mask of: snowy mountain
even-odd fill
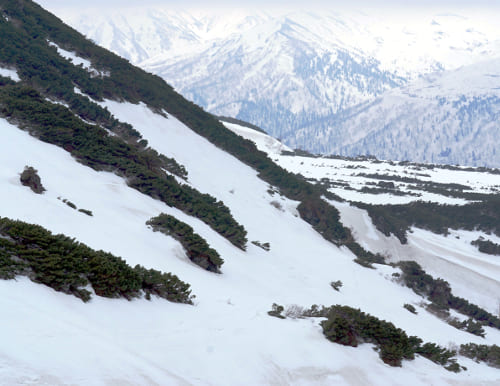
[[[500,181],[499,170],[448,168],[430,165],[299,156],[270,136],[233,123],[223,124],[175,92],[161,79],[145,72],[87,40],[30,1],[16,2],[1,0],[0,35],[6,37],[0,49],[0,195],[3,204],[0,208],[0,385],[8,384],[155,384],[162,385],[337,384],[358,385],[497,384],[499,380],[500,321],[497,316],[500,279],[498,256],[481,251],[483,243],[500,244],[498,211],[489,209],[497,204]],[[410,229],[398,228],[391,216],[392,204],[373,217],[380,203],[404,204],[400,210],[411,210],[420,196],[436,215],[451,210],[458,214],[443,220],[449,234],[416,216]],[[414,257],[432,277],[415,266],[396,262]],[[380,217],[387,219],[382,231]]]
[[[420,161],[463,163],[470,165],[499,166],[498,161],[490,162],[490,152],[478,147],[473,156],[468,134],[458,135],[457,130],[476,136],[479,142],[489,142],[482,134],[495,124],[494,115],[484,115],[470,107],[467,118],[459,123],[439,119],[439,126],[444,125],[438,145],[430,141],[430,137],[422,134],[418,152],[404,145],[393,151],[390,144],[401,136],[398,129],[380,129],[375,122],[367,122],[363,115],[357,117],[356,112],[364,111],[367,105],[388,92],[384,105],[393,100],[395,105],[383,111],[398,110],[400,115],[414,116],[419,107],[396,99],[390,90],[407,84],[423,75],[457,68],[490,59],[500,54],[500,30],[496,22],[496,9],[477,12],[469,10],[465,16],[455,12],[426,12],[421,9],[399,11],[383,9],[366,12],[342,10],[334,12],[326,10],[308,12],[277,10],[267,12],[240,10],[175,10],[158,6],[136,8],[87,10],[82,13],[57,8],[58,13],[67,22],[97,42],[146,69],[163,77],[185,96],[214,114],[234,117],[256,124],[291,147],[317,152],[335,152],[346,155],[373,154],[380,158]],[[344,127],[357,128],[360,121],[375,125],[361,128],[360,133],[376,132],[378,137],[367,136],[360,145],[353,145],[353,138],[346,138]],[[446,116],[450,111],[435,106],[432,115]],[[495,103],[486,95],[478,95],[485,103],[484,110]],[[449,149],[454,149],[452,157],[438,157]],[[477,88],[470,79],[462,93],[467,94],[468,87]],[[411,132],[420,132],[422,128],[405,125]],[[445,142],[456,133],[455,144]],[[458,127],[452,135],[448,126]],[[386,121],[390,118],[382,117],[374,120]],[[403,104],[411,111],[401,111]],[[482,159],[475,153],[483,153]]]
[[[447,71],[426,76],[403,87],[392,90],[372,102],[366,103],[319,123],[300,129],[297,133],[296,145],[303,148],[314,147],[317,152],[355,156],[359,154],[371,154],[382,159],[411,160],[421,162],[500,167],[500,155],[497,151],[497,139],[500,135],[500,59],[497,58],[451,71]],[[317,145],[317,138],[322,138],[322,145]]]

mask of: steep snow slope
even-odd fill
[[[500,52],[500,33],[497,8],[461,11],[451,10],[400,9],[332,10],[327,9],[303,11],[282,10],[252,11],[243,9],[189,10],[168,9],[157,5],[153,7],[125,7],[121,10],[102,8],[75,12],[71,7],[61,8],[47,0],[42,3],[84,34],[142,67],[163,77],[184,95],[214,114],[236,117],[258,125],[290,146],[317,152],[342,151],[345,155],[370,150],[381,157],[390,138],[398,139],[397,134],[389,131],[383,134],[386,142],[382,143],[371,137],[366,138],[365,144],[355,147],[344,136],[337,122],[344,119],[346,110],[361,103],[370,102],[388,90],[432,72],[453,69],[491,58]],[[481,164],[487,157],[479,161],[466,149],[469,139],[460,137],[460,149],[456,149],[457,157],[435,159],[441,162]],[[408,158],[416,161],[424,159],[421,153],[405,152],[401,150],[391,158]],[[492,116],[474,116],[470,119],[493,123]],[[437,106],[433,114],[447,114]],[[362,127],[362,133],[371,128]],[[483,142],[488,140],[478,134]]]
[[[272,249],[267,252],[249,243],[247,252],[242,252],[199,221],[127,187],[120,177],[81,166],[60,148],[38,141],[1,118],[0,175],[2,205],[0,215],[40,224],[54,232],[62,232],[97,249],[103,249],[123,257],[127,262],[172,272],[191,284],[197,297],[194,306],[174,304],[159,299],[126,301],[95,297],[88,305],[71,296],[58,293],[24,279],[0,282],[2,317],[0,321],[0,383],[77,384],[213,384],[221,385],[254,384],[407,384],[409,378],[413,384],[445,383],[460,384],[495,384],[500,378],[499,372],[461,357],[459,362],[470,369],[464,374],[453,374],[422,358],[404,363],[402,368],[391,368],[383,363],[368,344],[352,349],[328,342],[323,336],[317,320],[280,320],[266,315],[272,303],[309,305],[314,304],[348,304],[394,323],[409,333],[446,346],[451,342],[500,343],[500,333],[488,330],[486,340],[455,329],[419,307],[420,297],[390,280],[392,268],[366,269],[352,262],[353,254],[327,242],[294,214],[296,203],[267,193],[269,186],[256,177],[257,173],[195,134],[171,116],[167,119],[141,105],[121,104],[109,101],[105,105],[117,118],[132,123],[157,150],[174,157],[186,166],[191,184],[201,191],[210,193],[223,200],[248,231],[249,239],[270,243]],[[188,223],[217,249],[225,261],[221,276],[209,273],[190,263],[177,241],[146,228],[145,221],[160,212],[169,213]],[[37,168],[47,191],[42,195],[36,195],[20,184],[18,175],[27,163]],[[69,199],[80,207],[94,211],[91,218],[68,207],[58,197]],[[344,282],[341,292],[333,291],[328,285],[333,279]],[[412,315],[401,306],[406,303],[416,304],[419,315]],[[275,200],[281,203],[281,211],[270,203]]]

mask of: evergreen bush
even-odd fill
[[[262,243],[258,241],[252,241],[252,245],[253,244],[265,250],[266,251],[270,251],[270,244],[271,243],[267,242]]]
[[[355,347],[362,342],[367,342],[376,344],[380,349],[380,357],[386,363],[392,366],[401,366],[402,359],[413,359],[413,352],[412,342],[403,330],[396,328],[392,323],[384,321],[365,313],[350,307],[337,305],[330,307],[326,316],[327,320],[321,322],[325,336],[330,340],[334,342]]]
[[[195,233],[192,227],[170,215],[164,214],[160,214],[159,216],[149,219],[146,224],[152,227],[154,231],[159,231],[178,240],[185,249],[190,260],[204,269],[216,273],[220,273],[220,268],[223,263],[223,260],[215,249],[211,248],[206,241],[202,237]]]
[[[408,310],[410,312],[414,314],[417,314],[416,308],[413,305],[409,304],[404,304],[404,308]]]
[[[477,246],[480,252],[493,255],[500,255],[500,245],[492,242],[493,241],[487,240],[483,240],[485,239],[481,237],[476,240],[472,241],[471,244]]]
[[[63,293],[72,294],[84,301],[90,300],[92,294],[85,288],[90,285],[98,296],[114,298],[123,297],[129,299],[141,296],[142,292],[152,293],[172,301],[192,304],[189,285],[181,281],[174,275],[153,270],[147,270],[143,267],[137,266],[133,269],[122,259],[104,251],[96,251],[81,243],[61,234],[55,235],[41,226],[0,217],[0,279],[13,279],[17,275],[25,275],[34,281],[48,286]]]
[[[83,213],[87,215],[88,216],[93,216],[93,215],[92,211],[85,209],[78,209],[78,211]]]
[[[340,291],[340,289],[343,285],[342,281],[338,280],[334,282],[332,281],[330,284],[330,285],[334,290],[339,291]]]
[[[485,345],[480,345],[473,343],[467,344],[462,344],[459,351],[460,355],[462,355],[479,362],[483,362],[492,367],[499,368],[500,370],[500,347],[496,345],[489,346]]]
[[[500,329],[500,319],[488,312],[462,298],[453,295],[448,282],[440,278],[435,279],[424,271],[419,264],[413,261],[400,261],[395,265],[401,268],[402,272],[400,279],[405,285],[413,290],[417,294],[429,299],[432,303],[429,305],[432,311],[433,307],[437,313],[442,313],[442,319],[449,316],[448,310],[451,308],[475,320],[481,324]],[[481,329],[472,321],[465,326],[465,330],[472,333],[481,334]]]
[[[281,319],[285,319],[285,316],[282,315],[283,310],[284,312],[284,307],[275,303],[273,303],[272,308],[268,313],[271,316],[276,317]]]
[[[20,180],[23,186],[28,186],[35,193],[40,194],[47,190],[43,186],[37,170],[30,166],[26,166],[20,176]]]

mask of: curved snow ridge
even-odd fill
[[[284,151],[292,151],[292,149],[282,143],[278,140],[264,133],[259,132],[253,129],[236,124],[225,122],[221,123],[230,130],[246,139],[248,139],[255,143],[256,147],[260,150],[268,154],[280,154]]]

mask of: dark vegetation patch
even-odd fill
[[[493,255],[500,255],[500,245],[493,242],[489,240],[485,240],[482,236],[476,240],[472,241],[471,244],[477,246],[480,252]]]
[[[478,167],[463,167],[454,165],[438,164],[433,164],[411,163],[407,164],[424,169],[434,169],[434,168],[447,170],[458,171],[476,172],[483,173],[487,173],[496,175],[500,175],[500,169],[496,168]]]
[[[285,319],[286,317],[282,315],[283,310],[284,312],[284,307],[275,303],[274,302],[270,311],[268,311],[268,315],[282,319]]]
[[[427,170],[440,169],[445,170],[460,171],[473,172],[494,174],[496,175],[500,174],[500,169],[495,168],[479,167],[467,167],[456,165],[438,164],[426,163],[422,163],[406,161],[395,162],[390,160],[388,163],[393,166],[396,165],[405,166],[409,166],[416,170],[424,171]]]
[[[355,189],[351,188],[349,183],[345,181],[341,180],[331,180],[328,178],[324,177],[319,180],[319,183],[319,184],[324,186],[328,188],[329,187],[338,187],[343,188],[346,190],[353,190]],[[317,179],[307,179],[311,182],[315,182],[318,183]]]
[[[332,281],[330,284],[331,287],[336,291],[340,291],[340,289],[343,285],[342,281],[340,280],[336,280],[338,281]]]
[[[379,184],[387,184],[387,181],[391,182],[394,181],[400,182],[408,184],[407,189],[414,190],[418,190],[436,194],[448,197],[459,198],[470,200],[480,200],[487,199],[489,195],[480,193],[468,192],[473,189],[470,186],[456,183],[441,183],[430,181],[425,181],[415,178],[396,175],[382,174],[374,173],[370,174],[364,173],[360,173],[356,176],[379,180]]]
[[[459,353],[464,356],[474,360],[478,362],[483,362],[492,367],[500,369],[500,347],[496,345],[489,346],[485,345],[480,345],[473,343],[467,344],[461,344]]]
[[[356,176],[367,178],[386,181],[394,181],[408,183],[413,183],[425,185],[426,184],[432,184],[435,186],[440,186],[452,190],[470,190],[471,187],[464,185],[451,183],[449,184],[444,184],[433,182],[429,182],[417,179],[417,178],[401,176],[399,175],[395,175],[372,173],[360,173]]]
[[[85,209],[79,209],[77,206],[77,205],[65,198],[61,201],[71,208],[85,214],[89,216],[93,216],[93,215],[92,211]],[[61,200],[61,197],[58,197],[58,200]]]
[[[333,342],[348,346],[357,347],[359,343],[374,343],[379,349],[379,355],[384,362],[392,366],[401,366],[402,359],[414,359],[414,354],[419,341],[415,339],[410,340],[404,331],[395,327],[392,323],[384,321],[353,308],[346,306],[337,306],[330,307],[324,315],[327,319],[321,322],[323,332],[327,339]]]
[[[284,151],[280,154],[287,156],[297,156],[311,158],[317,158],[334,159],[347,161],[354,162],[363,162],[368,161],[374,163],[382,163],[383,161],[378,160],[375,156],[365,155],[361,155],[354,157],[345,156],[339,155],[334,155],[314,154],[306,150],[300,149],[295,149],[291,151]]]
[[[404,304],[404,308],[408,310],[410,312],[414,314],[417,314],[417,310],[416,309],[413,305],[409,304]]]
[[[378,253],[374,254],[372,252],[368,251],[363,248],[356,242],[346,243],[346,244],[351,251],[356,255],[356,259],[353,261],[367,268],[374,268],[372,264],[386,264],[384,256]]]
[[[493,232],[500,237],[500,195],[488,195],[483,201],[475,202],[465,205],[445,205],[434,203],[418,201],[402,205],[372,205],[361,203],[356,203],[357,207],[367,210],[376,228],[387,236],[394,234],[404,245],[407,241],[407,233],[412,226],[431,231],[435,233],[447,235],[449,229],[481,230],[487,233]]]
[[[41,179],[39,175],[37,170],[30,166],[26,166],[20,176],[20,180],[22,185],[27,186],[35,193],[40,194],[46,190],[41,183]]]
[[[412,196],[417,197],[421,195],[414,193],[406,191],[403,191],[396,188],[390,188],[380,187],[382,188],[375,187],[363,186],[362,188],[358,190],[358,191],[362,193],[375,194],[389,194],[397,196]]]
[[[220,268],[223,263],[223,260],[215,249],[211,248],[206,241],[202,237],[195,233],[192,227],[170,215],[164,214],[160,215],[150,219],[146,224],[152,227],[153,231],[159,231],[174,238],[179,241],[186,251],[190,260],[204,269],[211,272],[220,273]]]
[[[447,323],[456,328],[481,337],[485,338],[485,332],[483,326],[481,322],[477,322],[470,318],[466,320],[461,321],[456,318],[447,318]]]
[[[71,208],[76,210],[77,208],[77,206],[72,202],[66,199],[61,200],[68,206]]]
[[[85,209],[78,209],[78,211],[83,213],[87,215],[88,216],[92,217],[93,215],[92,211]]]
[[[444,367],[449,371],[456,372],[460,372],[463,368],[465,371],[465,368],[460,366],[456,361],[455,357],[457,352],[444,348],[434,343],[427,343],[420,345],[415,349],[415,353],[420,355]],[[419,340],[419,338],[415,338]]]
[[[314,305],[309,309],[305,310],[300,307],[294,306],[291,313],[282,306],[274,303],[269,315],[284,319],[290,314],[294,317],[318,317],[327,318],[320,323],[326,339],[339,344],[355,347],[363,343],[371,343],[375,345],[381,359],[391,366],[401,366],[403,360],[412,360],[418,354],[443,366],[449,371],[460,372],[461,368],[456,361],[456,353],[432,343],[423,343],[423,340],[415,336],[408,336],[405,331],[384,320],[378,318],[354,308],[347,306],[336,305],[328,307]]]
[[[263,243],[259,241],[252,241],[252,245],[253,244],[257,246],[266,251],[270,251],[270,243],[268,242],[263,242]]]
[[[453,309],[458,312],[471,318],[471,320],[464,323],[460,322],[454,326],[469,332],[480,336],[484,335],[484,331],[481,326],[488,326],[500,329],[500,319],[492,314],[462,298],[453,295],[448,282],[440,278],[435,279],[424,271],[419,264],[413,261],[401,261],[396,264],[402,271],[400,279],[406,286],[412,289],[415,293],[424,297],[431,301],[432,307],[437,311],[445,311],[444,317],[448,317],[446,311]]]
[[[86,288],[90,285],[98,296],[113,298],[123,297],[129,299],[140,297],[144,291],[149,298],[153,294],[174,302],[192,304],[190,286],[171,273],[164,273],[137,265],[133,268],[120,258],[103,251],[96,251],[70,237],[61,234],[55,235],[40,226],[0,217],[0,279],[13,279],[19,275],[28,276],[32,281],[46,285],[57,291],[76,296],[85,302],[91,299],[91,292]]]

